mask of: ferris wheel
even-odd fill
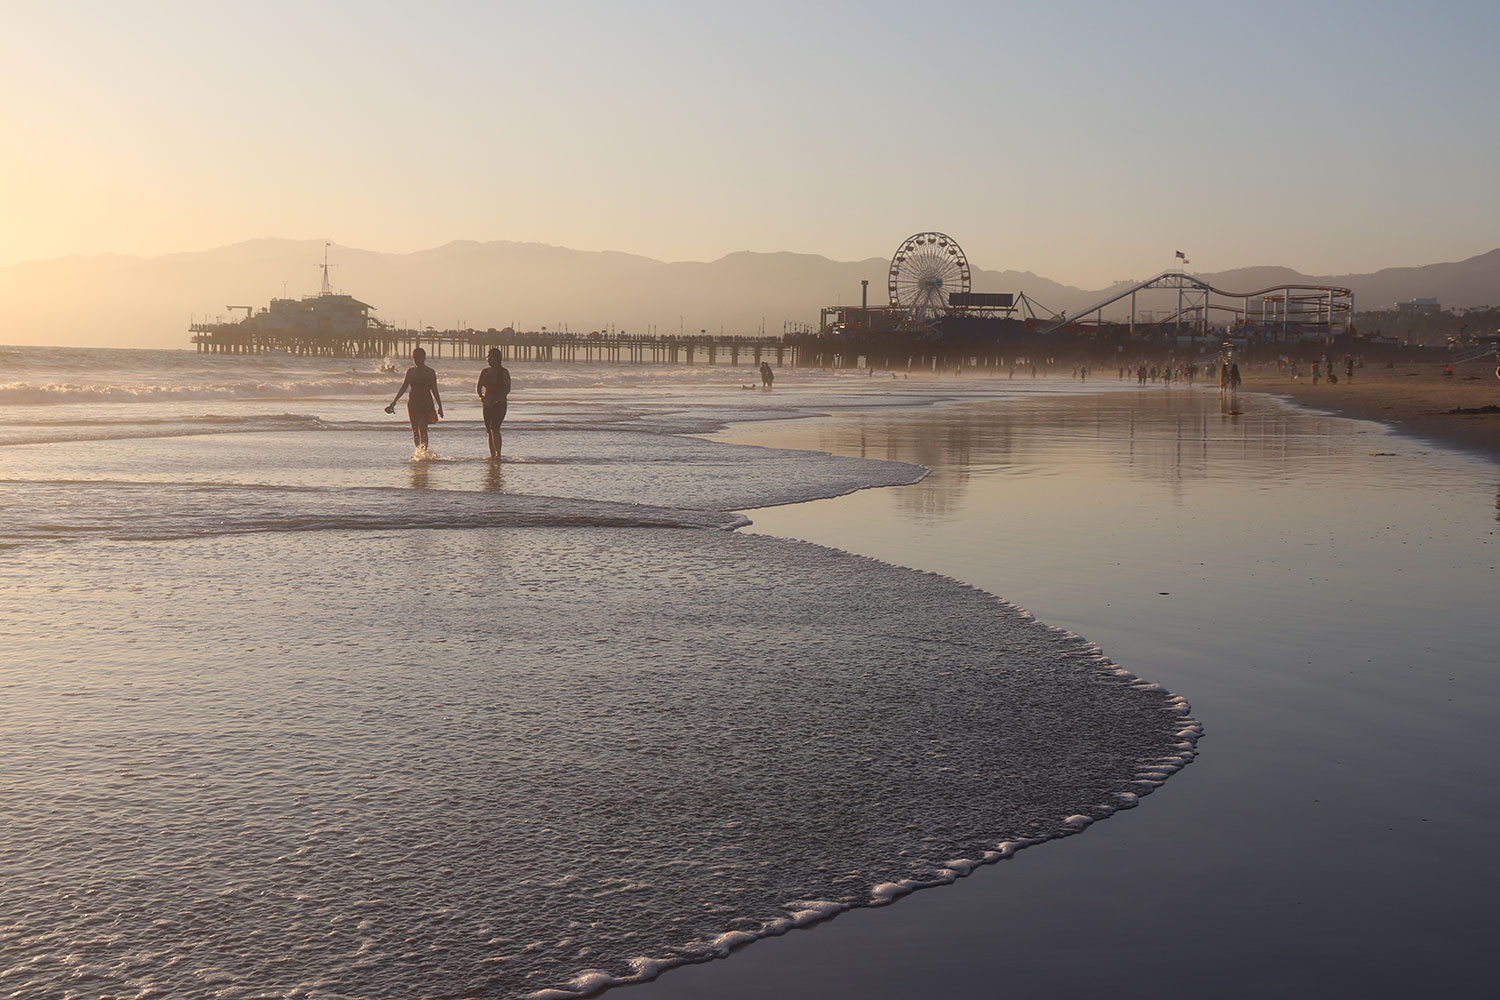
[[[970,267],[962,249],[955,240],[943,233],[925,232],[914,235],[903,241],[891,260],[889,276],[890,307],[905,310],[914,326],[932,326],[948,308],[949,296],[955,292],[967,293],[970,289]]]

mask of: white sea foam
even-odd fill
[[[483,461],[472,414],[440,422],[425,460],[411,463],[405,419],[375,417],[395,387],[388,375],[293,359],[152,358],[150,364],[58,352],[7,387],[45,400],[0,399],[34,447],[7,448],[0,492],[0,543],[17,572],[0,630],[30,638],[20,662],[47,665],[8,695],[0,752],[1,832],[90,902],[69,914],[39,904],[33,872],[0,858],[0,912],[18,914],[0,992],[25,994],[75,954],[102,986],[193,996],[228,995],[276,979],[293,992],[407,997],[441,984],[456,994],[571,997],[653,977],[662,969],[954,879],[1128,807],[1192,758],[1201,730],[1182,702],[1109,662],[1095,646],[959,582],[776,539],[709,530],[745,524],[733,510],[918,479],[922,468],[673,437],[730,420],[783,418],[826,409],[930,402],[968,387],[876,397],[857,380],[807,373],[803,389],[725,400],[723,373],[520,369],[503,463]],[[75,796],[41,803],[39,789],[64,780]],[[98,803],[111,803],[111,830],[97,830]],[[114,435],[108,447],[65,437]]]

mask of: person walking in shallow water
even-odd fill
[[[487,357],[488,365],[480,374],[475,388],[481,402],[491,459],[500,459],[502,441],[501,426],[507,410],[508,395],[511,390],[511,377],[509,371],[503,367],[503,353],[497,348],[490,348]]]
[[[415,446],[420,449],[428,449],[428,426],[443,416],[443,410],[435,371],[425,365],[426,351],[417,346],[412,352],[413,367],[408,369],[402,384],[392,401],[384,410],[388,413],[394,413],[395,406],[403,394],[408,393],[408,412]]]

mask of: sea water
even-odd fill
[[[853,913],[822,929],[665,977],[650,991],[669,999],[966,996],[984,991],[1022,996],[1153,998],[1191,990],[1214,998],[1482,996],[1495,979],[1488,943],[1500,932],[1500,871],[1491,858],[1500,812],[1493,790],[1500,763],[1496,596],[1500,591],[1499,467],[1390,432],[1379,424],[1332,417],[1244,393],[1239,417],[1220,413],[1218,393],[1157,384],[1119,393],[861,414],[727,429],[719,438],[921,462],[933,471],[916,485],[751,512],[752,531],[797,537],[959,577],[1022,604],[1042,619],[1087,635],[1122,664],[1149,665],[1150,678],[1186,695],[1211,736],[1206,755],[1143,808],[1060,848],[1024,852],[1001,871],[910,900],[890,911]]]
[[[729,423],[1077,390],[1072,380],[993,380],[785,371],[768,393],[735,368],[517,364],[501,463],[488,462],[473,388],[478,364],[436,358],[448,418],[433,428],[430,452],[415,456],[405,420],[381,412],[400,379],[369,362],[151,352],[0,348],[0,636],[0,992],[15,995],[177,997],[488,997],[584,994],[957,876],[1024,846],[1072,833],[1137,802],[1193,758],[1199,730],[1184,701],[1115,664],[1093,645],[961,582],[786,539],[739,533],[745,510],[921,480],[921,465],[704,439]]]

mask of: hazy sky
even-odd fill
[[[1500,246],[1500,133],[1496,108],[1500,2],[1025,3],[575,2],[130,3],[6,0],[0,69],[0,265],[67,254],[187,252],[261,236],[328,239],[364,249],[407,252],[457,239],[534,241],[677,260],[710,260],[737,250],[797,250],[846,260],[889,255],[906,235],[931,228],[956,236],[976,267],[1023,269],[1089,288],[1162,270],[1182,248],[1202,271],[1266,262],[1322,275],[1462,258]]]

